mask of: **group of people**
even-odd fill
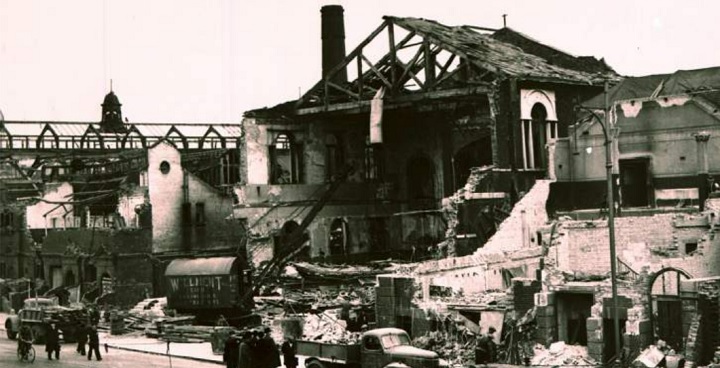
[[[101,361],[102,357],[100,353],[99,344],[99,338],[96,324],[89,326],[84,324],[80,324],[76,331],[77,346],[76,351],[85,357],[86,351],[85,345],[87,345],[87,359],[92,361],[92,356],[94,352],[97,361]]]
[[[270,327],[266,327],[261,329],[245,330],[239,333],[229,336],[225,342],[223,358],[227,368],[276,368],[280,366],[281,362],[278,347],[271,335]],[[295,340],[289,339],[281,347],[286,368],[296,368],[297,364]]]
[[[97,361],[102,360],[99,349],[99,339],[96,325],[88,326],[82,323],[76,330],[76,338],[78,343],[76,351],[82,355],[86,355],[85,345],[88,344],[87,358],[91,360],[94,351]],[[55,323],[50,322],[45,324],[45,350],[47,354],[48,360],[53,360],[53,354],[56,360],[60,360],[60,352],[61,348],[59,335],[60,333]],[[24,354],[30,347],[35,339],[31,327],[27,324],[23,324],[19,331],[18,348],[20,352]]]

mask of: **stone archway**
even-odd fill
[[[648,307],[651,331],[653,342],[657,338],[663,339],[672,347],[678,351],[683,348],[683,301],[680,294],[680,282],[681,276],[687,279],[693,278],[688,272],[682,269],[674,267],[665,267],[652,275],[648,281],[647,288],[647,292],[649,303]],[[665,276],[670,273],[675,273],[674,278]],[[662,280],[662,284],[658,285],[657,280]]]

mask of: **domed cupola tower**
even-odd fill
[[[121,105],[118,98],[112,90],[105,96],[102,106],[101,129],[104,131],[120,131],[125,130],[122,118]]]

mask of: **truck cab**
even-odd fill
[[[361,343],[361,367],[383,368],[392,363],[401,363],[414,368],[436,368],[439,364],[438,354],[434,352],[421,349],[412,346],[409,335],[404,330],[396,328],[383,328],[371,330],[362,335]]]
[[[349,345],[324,343],[298,340],[298,354],[306,356],[305,363],[306,368],[327,368],[342,367],[383,368],[397,366],[406,366],[414,368],[439,368],[439,359],[436,353],[411,346],[409,336],[404,330],[396,328],[381,328],[365,332],[358,343]]]

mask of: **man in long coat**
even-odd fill
[[[48,359],[52,360],[53,353],[55,354],[55,358],[59,360],[60,347],[59,340],[59,334],[56,328],[54,322],[46,325],[46,334],[45,338],[46,342],[46,351],[48,355]]]

